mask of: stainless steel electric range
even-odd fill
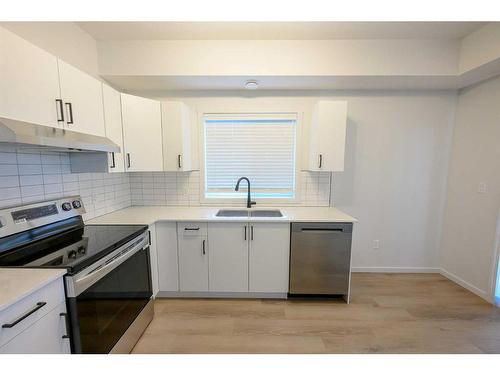
[[[68,271],[65,280],[66,299],[69,319],[71,347],[73,353],[127,353],[131,350],[153,317],[151,271],[149,251],[150,239],[147,226],[129,225],[85,225],[81,216],[85,211],[79,195],[0,210],[0,267],[51,268],[64,268]]]

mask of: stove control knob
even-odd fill
[[[75,259],[77,255],[77,252],[73,250],[72,250],[68,252],[68,258]]]
[[[77,250],[79,252],[77,253],[84,254],[85,254],[86,250],[87,249],[83,246],[79,246]]]
[[[80,201],[78,200],[74,200],[72,203],[73,208],[77,209],[81,207],[82,206]]]
[[[62,209],[65,211],[70,211],[72,208],[70,203],[68,202],[66,202],[62,204]]]

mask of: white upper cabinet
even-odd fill
[[[56,102],[60,96],[57,58],[5,29],[0,27],[0,116],[47,126],[62,127],[61,115],[60,110],[60,102]]]
[[[208,223],[208,238],[210,242],[209,265],[209,290],[213,292],[248,292],[248,242],[249,238],[248,229],[248,223],[242,223],[234,222],[232,223]]]
[[[317,171],[344,171],[344,161],[346,134],[347,110],[347,101],[319,101],[315,106],[313,110],[312,122],[310,130],[310,141],[308,170]]]
[[[134,172],[137,171],[163,171],[161,106],[158,101],[126,94],[121,94],[124,146],[126,171]]]
[[[119,146],[122,152],[117,153],[108,153],[108,172],[125,172],[125,155],[123,151],[123,136],[122,123],[121,100],[120,92],[103,83],[103,96],[104,114],[106,137]]]
[[[163,148],[164,166],[164,171],[189,171],[193,170],[192,143],[192,136],[193,134],[189,107],[184,103],[176,101],[163,101],[162,106]]]
[[[105,136],[105,132],[102,89],[102,83],[98,80],[68,64],[61,60],[58,60],[61,94],[64,104],[64,127],[69,130],[100,136]]]
[[[287,293],[289,281],[289,257],[290,225],[286,223],[250,223],[249,273],[249,292]]]

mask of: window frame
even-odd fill
[[[198,147],[200,178],[200,205],[205,205],[238,206],[246,204],[246,197],[231,198],[231,197],[224,198],[210,197],[205,196],[205,136],[205,118],[208,116],[232,117],[230,116],[241,117],[265,117],[292,116],[296,119],[295,140],[295,179],[294,183],[295,189],[295,193],[293,198],[260,198],[252,196],[252,200],[260,205],[273,206],[279,205],[284,206],[294,206],[301,201],[302,192],[301,187],[302,142],[302,123],[303,113],[290,111],[261,111],[257,112],[251,111],[230,111],[210,112],[198,112],[198,130],[199,147]]]

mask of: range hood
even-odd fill
[[[29,149],[46,150],[64,152],[120,152],[120,147],[105,137],[85,134],[69,130],[46,126],[0,117],[0,143],[5,143],[14,144],[20,149]]]

